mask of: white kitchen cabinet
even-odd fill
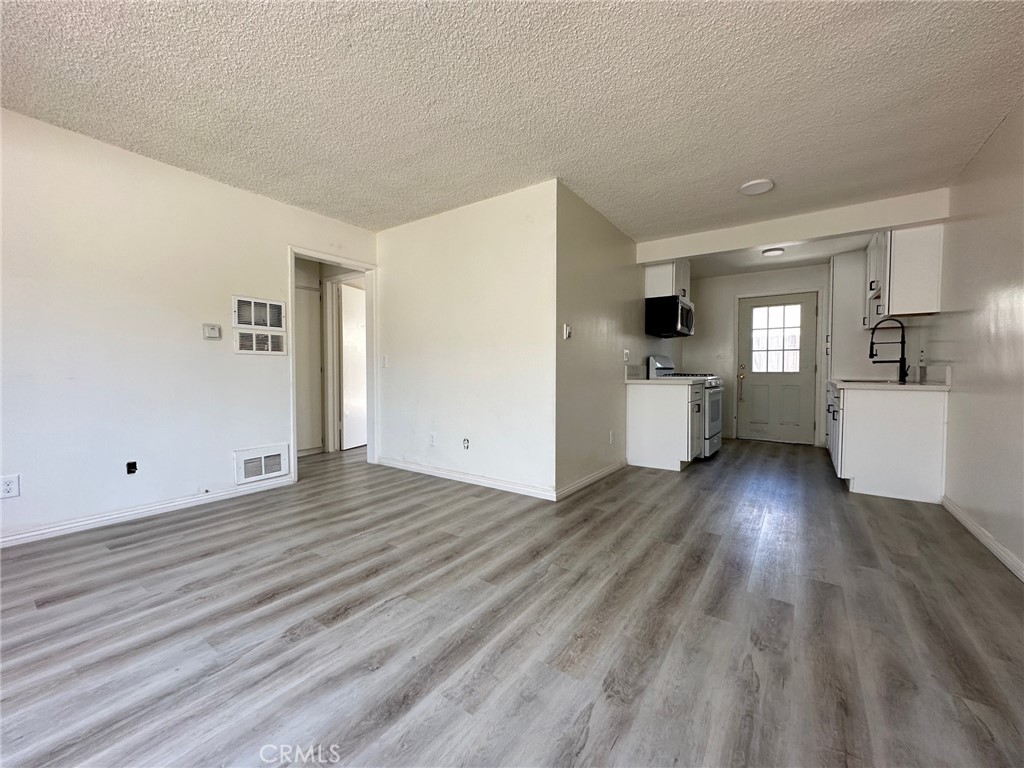
[[[835,379],[864,378],[882,378],[885,372],[872,364],[868,356],[869,340],[862,332],[867,318],[863,315],[866,266],[865,252],[849,252],[833,256],[831,260],[831,296],[829,322],[826,347],[826,355],[828,378]],[[884,332],[878,339],[887,341],[893,338],[892,332]]]
[[[940,311],[942,258],[944,227],[941,223],[875,234],[867,250],[867,268],[863,328],[869,328],[886,316],[936,313]]]
[[[677,294],[691,301],[690,290],[690,264],[688,259],[679,259],[675,261],[649,265],[645,267],[645,297],[652,297],[667,296]]]
[[[838,476],[847,480],[851,492],[934,503],[940,503],[944,492],[947,399],[949,391],[940,386],[855,383],[836,381],[829,384],[827,443]]]
[[[626,452],[628,465],[679,471],[681,464],[702,456],[703,438],[702,385],[690,385],[667,382],[627,382],[627,417]]]

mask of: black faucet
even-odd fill
[[[909,372],[906,357],[906,344],[905,327],[902,321],[893,317],[885,317],[872,327],[869,350],[869,357],[873,364],[888,363],[897,363],[899,372],[898,381],[901,385],[906,385]],[[875,332],[885,322],[893,322],[898,324],[901,330],[899,342],[892,341],[888,342],[875,342]],[[876,345],[893,344],[900,344],[900,355],[898,360],[883,360],[877,359]]]

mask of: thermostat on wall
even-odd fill
[[[220,340],[222,337],[222,333],[221,324],[203,323],[203,338],[207,340]]]

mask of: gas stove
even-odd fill
[[[712,373],[700,373],[676,372],[671,358],[661,355],[653,355],[648,358],[648,379],[672,379],[684,383],[702,383],[708,388],[720,387],[724,384],[721,377]]]

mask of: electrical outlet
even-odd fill
[[[16,475],[3,476],[1,481],[2,485],[2,497],[4,498],[20,496],[20,474],[14,474]]]
[[[623,361],[625,362],[629,362],[630,356],[630,352],[628,349],[624,349],[623,354]]]
[[[614,440],[615,434],[614,430],[610,430],[609,433],[609,445],[613,445],[614,444]]]
[[[463,441],[463,446],[464,450],[469,450],[470,446],[470,440],[466,437]]]

